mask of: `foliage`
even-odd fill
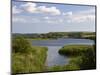
[[[86,35],[86,37],[89,36],[94,36],[95,34],[95,32],[48,32],[50,33],[46,33],[42,34],[44,33],[40,34],[35,34],[37,33],[31,34],[13,34],[13,37],[20,36],[21,36],[32,39],[38,39],[36,38],[43,39],[52,39],[65,38],[85,38]]]
[[[71,71],[74,70],[72,71],[76,70],[80,70],[80,67],[75,64],[67,64],[69,65],[58,66],[54,66],[49,68],[48,71]]]
[[[90,48],[88,48],[87,52],[86,52],[83,54],[81,59],[84,61],[80,64],[81,69],[95,69],[96,67],[96,57],[95,53],[96,55],[95,51],[96,53],[95,49],[91,49],[91,50],[90,52]]]
[[[60,54],[64,54],[64,55],[71,56],[72,58],[71,58],[70,63],[72,63],[72,64],[76,64],[77,66],[80,66],[80,68],[81,70],[84,70],[84,69],[95,69],[96,68],[96,51],[95,51],[95,45],[94,46],[89,46],[89,45],[70,45],[70,46],[64,46],[63,48],[59,50],[59,52]],[[73,58],[74,57],[74,58]]]
[[[31,44],[24,38],[20,36],[18,37],[13,38],[12,43],[12,48],[13,52],[18,53],[16,52],[25,53],[29,52],[30,49],[31,51]]]
[[[47,48],[43,47],[35,47],[34,45],[33,50],[35,50],[35,53],[34,51],[30,53],[27,54],[15,53],[12,54],[12,72],[15,73],[23,73],[36,72],[40,72],[45,70],[45,65],[44,65],[46,58],[47,54],[46,56]]]
[[[13,45],[14,43],[13,47],[13,51],[14,50],[12,54],[12,70],[13,74],[18,73],[22,73],[37,72],[41,72],[45,70],[45,62],[47,54],[47,48],[46,47],[32,46],[31,46],[27,40],[21,37],[17,37],[13,39]]]
[[[93,50],[93,47],[88,45],[68,45],[66,46],[65,46],[59,50],[59,53],[62,54],[69,56],[76,56],[84,54],[86,51],[87,53],[88,48],[90,48],[90,52],[92,48]]]
[[[82,32],[72,32],[74,33],[70,33],[69,32],[68,37],[73,38],[81,38],[82,36]]]

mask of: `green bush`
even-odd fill
[[[25,38],[21,37],[15,37],[14,39],[13,37],[12,44],[12,48],[13,52],[18,53],[16,52],[23,53],[28,53],[29,51],[30,49],[31,51],[31,43],[30,45],[29,40],[28,42]]]
[[[45,62],[47,55],[47,47],[32,46],[25,38],[21,37],[17,37],[13,39],[12,44],[12,65],[11,63],[12,67],[12,73],[14,74],[19,73],[23,73],[36,72],[40,72],[44,71],[46,67],[45,66]]]
[[[59,54],[70,56],[79,56],[83,54],[89,50],[91,51],[93,48],[93,46],[87,45],[70,45],[62,47],[59,51]]]
[[[96,57],[95,53],[96,55],[95,51],[96,53],[95,49],[91,49],[89,48],[88,47],[87,52],[85,52],[82,56],[82,60],[83,60],[82,64],[80,64],[81,69],[95,69],[96,67]]]
[[[70,46],[65,46],[59,50],[59,53],[64,55],[72,57],[70,58],[70,62],[68,63],[72,64],[75,64],[80,67],[81,70],[88,69],[95,69],[96,67],[96,57],[95,44],[94,46],[84,45],[68,45]]]
[[[27,53],[22,54],[24,53],[20,53],[16,52],[18,53],[13,53],[12,56],[12,71],[14,74],[17,73],[23,73],[36,72],[40,72],[44,71],[46,67],[45,66],[45,62],[47,54],[47,48],[43,47],[34,46],[32,47],[34,51],[32,53],[32,49],[31,52]]]

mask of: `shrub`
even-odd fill
[[[85,53],[89,50],[91,51],[93,48],[93,46],[87,45],[67,45],[69,46],[65,46],[59,50],[59,54],[70,56],[79,56]]]
[[[14,74],[17,73],[22,73],[37,72],[43,72],[44,71],[46,67],[45,66],[45,62],[47,54],[47,48],[43,47],[34,46],[31,48],[35,51],[32,52],[32,51],[28,53],[18,53],[20,52],[14,53],[12,55],[12,71]]]
[[[59,53],[64,55],[73,57],[75,58],[71,58],[70,63],[72,64],[76,64],[78,67],[79,65],[81,70],[88,69],[95,69],[96,67],[96,57],[95,44],[94,46],[84,45],[71,45],[69,46],[64,46],[61,50],[60,48]]]
[[[23,53],[28,53],[29,51],[30,49],[31,51],[31,45],[25,38],[21,37],[15,37],[14,39],[13,37],[12,44],[12,48],[13,52],[18,53],[16,52]]]

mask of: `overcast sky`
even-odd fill
[[[12,5],[12,32],[15,33],[40,33],[57,32],[63,32],[80,31],[93,31],[91,32],[95,31],[95,7],[93,6],[85,6],[75,5],[71,5],[65,4],[67,5],[61,4],[56,4],[44,3],[40,3],[24,2],[14,2],[13,0]]]

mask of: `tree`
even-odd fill
[[[81,38],[82,37],[82,33],[80,32],[71,32],[73,33],[69,33],[68,36],[72,38]]]

